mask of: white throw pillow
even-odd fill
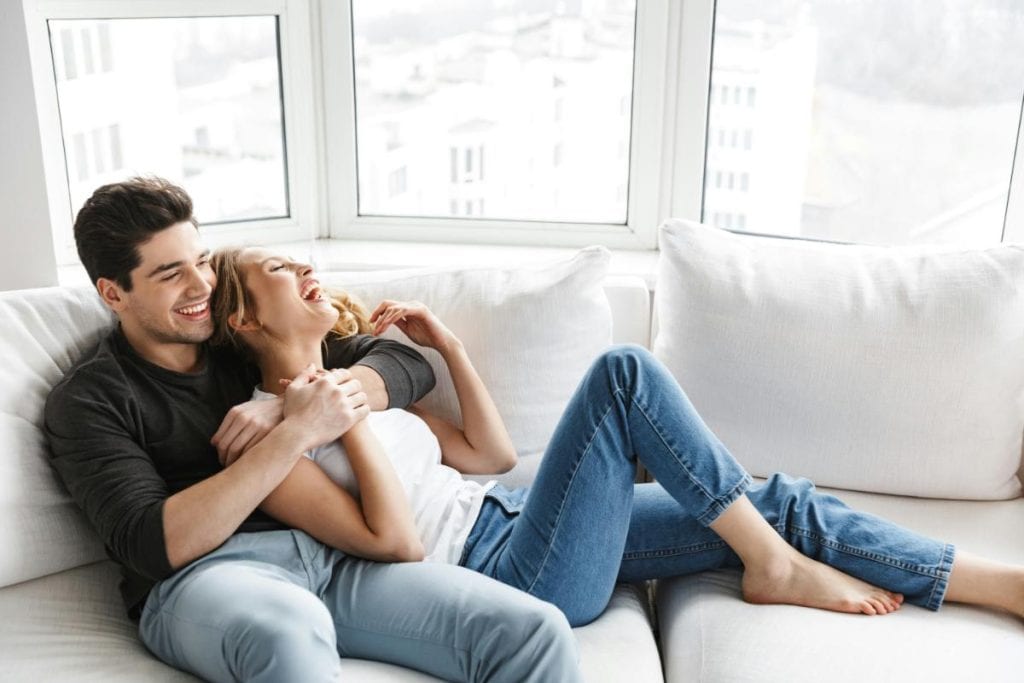
[[[579,252],[571,259],[539,267],[479,268],[321,274],[322,282],[354,294],[371,312],[382,299],[419,300],[426,304],[463,342],[469,356],[491,394],[522,460],[512,475],[501,479],[511,485],[527,484],[565,406],[589,365],[612,341],[611,311],[603,286],[611,254],[602,247],[589,247]],[[437,377],[437,388],[423,400],[425,407],[457,424],[461,424],[457,400],[448,370],[438,352],[417,346],[430,362]],[[394,326],[383,336],[412,343]]]
[[[916,496],[967,499],[1004,499],[1020,495],[1019,468],[1024,427],[1024,247],[1007,245],[984,248],[867,247],[737,235],[685,221],[669,220],[660,228],[661,255],[655,295],[659,330],[652,348],[680,382],[707,423],[753,475],[782,471],[834,487]]]
[[[0,354],[5,360],[0,370],[0,509],[0,587],[95,561],[105,557],[102,544],[50,465],[45,437],[41,429],[43,408],[50,389],[82,354],[91,349],[112,324],[112,317],[92,287],[70,289],[50,288],[0,293]]]

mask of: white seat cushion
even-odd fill
[[[117,589],[118,573],[113,563],[104,561],[0,589],[0,658],[3,680],[62,682],[101,681],[105,683],[148,681],[198,681],[194,677],[164,665],[146,650],[137,637],[136,628],[125,616]],[[579,640],[583,672],[587,681],[612,683],[627,680],[643,683],[662,682],[661,665],[641,589],[624,584],[617,588],[610,606],[596,622],[575,630]],[[424,682],[439,680],[411,670],[376,662],[348,659],[342,661],[345,680],[363,683]]]
[[[869,247],[738,235],[693,223],[669,220],[662,226],[660,263],[655,298],[659,329],[652,349],[678,379],[709,426],[749,471],[762,476],[781,471],[845,489],[956,499],[1007,499],[1020,495],[1019,468],[1024,427],[1024,246],[1002,245],[986,248]]]
[[[842,614],[796,607],[751,605],[741,601],[740,571],[720,571],[660,581],[656,600],[663,660],[667,683],[756,681],[762,683],[897,681],[969,681],[1003,683],[1020,681],[1024,675],[1024,622],[1009,614],[946,603],[937,614],[911,605],[882,618]],[[1019,532],[1024,515],[1024,500],[985,502],[929,500],[829,490],[854,507],[878,514],[922,533],[956,544],[958,548],[998,560],[1024,564],[1024,539]]]

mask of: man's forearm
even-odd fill
[[[178,569],[217,547],[227,539],[288,474],[304,450],[304,435],[286,420],[276,427],[241,459],[217,474],[177,493],[166,500],[163,511],[163,525],[167,556],[172,569]]]

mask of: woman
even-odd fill
[[[346,552],[382,561],[431,560],[461,564],[556,604],[574,626],[588,623],[604,611],[616,582],[658,578],[724,567],[743,567],[743,596],[750,602],[793,604],[868,615],[891,613],[906,601],[935,610],[946,600],[991,606],[1024,616],[1024,569],[982,560],[908,531],[874,516],[852,510],[833,497],[817,493],[811,483],[778,474],[757,486],[701,420],[669,372],[641,347],[618,347],[601,356],[583,378],[552,437],[532,487],[515,490],[463,480],[458,473],[499,473],[515,465],[515,451],[495,406],[458,339],[423,304],[385,301],[369,316],[346,297],[330,300],[308,266],[258,248],[219,251],[212,259],[218,280],[214,303],[215,343],[235,345],[252,356],[263,375],[259,398],[282,393],[290,377],[322,371],[321,344],[326,334],[381,333],[394,324],[416,343],[438,350],[451,372],[464,423],[462,430],[418,407],[374,413],[340,438],[308,455],[262,505],[268,513]],[[303,510],[311,495],[336,498],[334,519],[317,518]],[[657,478],[657,484],[633,484],[637,459]]]

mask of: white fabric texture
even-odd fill
[[[441,463],[441,450],[436,436],[421,418],[403,409],[392,409],[372,413],[365,419],[391,463],[408,499],[419,537],[424,547],[426,561],[457,565],[470,532],[478,516],[486,493],[492,485],[463,479],[458,471]],[[354,497],[359,498],[359,487],[345,448],[339,439],[310,450],[305,455],[318,464],[330,478]],[[257,388],[252,397],[260,401],[276,397]]]
[[[875,618],[787,606],[750,605],[742,601],[739,571],[725,570],[660,581],[656,601],[666,680],[670,683],[755,681],[766,683],[860,683],[864,681],[983,681],[987,683],[1019,682],[1024,668],[1024,632],[1019,619],[1007,613],[946,603],[937,613],[907,604],[895,613]],[[928,500],[824,489],[857,509],[877,514],[925,534],[952,543],[959,549],[1013,564],[1024,563],[1024,540],[1019,531],[1024,512],[1024,499],[991,502]]]
[[[200,680],[163,664],[146,650],[136,635],[136,628],[127,618],[116,587],[120,576],[113,562],[104,561],[0,589],[0,659],[3,669],[0,679],[14,681],[133,683],[139,681],[191,682]],[[642,592],[630,585],[617,586],[608,610],[595,622],[575,630],[580,645],[581,663],[587,680],[593,683],[616,683],[627,680],[648,683],[662,682],[660,662]],[[343,680],[364,683],[423,682],[439,680],[434,677],[400,667],[366,660],[342,659]]]
[[[92,288],[49,288],[0,293],[0,353],[5,360],[0,366],[0,486],[0,576],[0,587],[104,558],[102,544],[50,466],[42,424],[43,408],[50,389],[81,354],[91,348],[110,325],[112,317]]]
[[[602,285],[611,255],[604,247],[588,247],[567,260],[536,267],[522,267],[323,274],[322,283],[354,294],[371,312],[382,299],[421,300],[462,340],[468,355],[491,394],[521,459],[517,469],[536,470],[536,460],[550,439],[562,411],[591,362],[612,343],[611,310]],[[428,410],[461,426],[458,402],[446,364],[435,350],[416,346],[432,365],[438,385],[422,402]],[[383,336],[411,342],[394,326]],[[522,482],[515,470],[498,481]]]
[[[1021,495],[1018,477],[1024,429],[1024,247],[1007,245],[973,249],[854,246],[736,235],[694,223],[669,220],[660,229],[661,252],[655,298],[658,330],[652,349],[678,379],[709,426],[749,471],[762,476],[779,471],[810,478],[819,484],[859,490],[956,499],[1005,499]]]

